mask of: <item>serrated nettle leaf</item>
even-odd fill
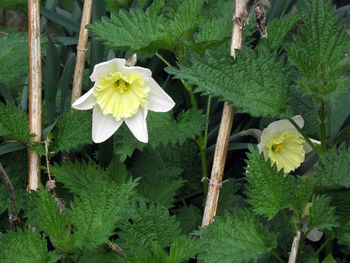
[[[40,233],[34,230],[24,230],[18,229],[18,231],[16,232],[9,231],[8,233],[1,236],[0,241],[0,259],[4,262],[18,262],[39,263],[56,262],[62,257],[56,252],[48,252],[47,248],[47,244],[45,239],[41,237]]]
[[[245,262],[256,261],[263,256],[263,254],[270,252],[277,244],[276,235],[269,232],[266,228],[262,226],[255,215],[245,209],[240,211],[235,211],[231,214],[227,214],[225,218],[217,217],[215,218],[215,222],[201,230],[201,240],[202,244],[199,257],[203,262],[207,263],[214,262],[218,263]]]
[[[175,78],[187,80],[189,83],[197,86],[196,91],[219,98],[238,108],[242,112],[246,112],[254,116],[266,116],[281,117],[286,116],[290,117],[290,109],[287,105],[290,93],[290,85],[292,81],[291,68],[283,64],[282,60],[277,58],[275,54],[269,52],[263,47],[258,51],[247,48],[240,52],[236,60],[229,56],[228,52],[221,52],[220,48],[214,51],[208,51],[203,58],[198,55],[192,54],[190,60],[192,64],[180,64],[178,69],[173,67],[167,68],[167,72],[175,75]]]
[[[149,133],[149,145],[155,148],[162,144],[165,145],[169,143],[174,144],[178,143],[181,145],[188,139],[195,139],[205,128],[207,121],[206,116],[199,110],[191,109],[181,113],[176,117],[177,121],[174,120],[172,112],[164,113],[157,113],[149,112],[147,120],[147,124]],[[131,156],[135,149],[142,150],[145,146],[145,144],[137,141],[127,129],[122,127],[116,136],[117,146],[117,153],[121,155],[121,160],[125,160],[127,156]]]
[[[283,170],[277,171],[276,165],[271,166],[270,160],[266,161],[263,155],[258,153],[258,150],[250,148],[251,153],[248,154],[247,167],[246,175],[248,179],[249,184],[247,187],[248,191],[247,194],[251,198],[247,201],[253,205],[253,209],[257,214],[264,215],[271,219],[282,209],[289,207],[293,198],[293,193],[295,181],[292,176],[284,176]]]
[[[350,47],[350,40],[338,18],[335,14],[334,10],[329,1],[312,0],[307,3],[307,7],[303,17],[304,24],[300,26],[300,30],[295,38],[295,44],[288,46],[288,58],[297,68],[302,76],[297,85],[305,94],[329,102],[335,102],[338,97],[347,91],[349,81],[349,77],[343,76],[343,74],[348,67],[349,60],[346,56]]]
[[[269,25],[268,23],[267,29],[268,37],[266,38],[262,38],[260,39],[261,43],[265,45],[270,51],[273,51],[279,49],[287,38],[290,32],[297,24],[301,19],[301,16],[298,14],[292,14],[294,15],[289,15],[273,20]]]
[[[98,21],[89,26],[97,40],[103,41],[109,47],[135,52],[154,53],[158,48],[172,50],[177,46],[183,46],[188,38],[197,27],[199,23],[200,10],[203,3],[203,0],[179,0],[175,2],[176,8],[172,9],[168,7],[168,13],[162,14],[158,11],[165,2],[159,1],[155,1],[145,12],[141,8],[134,8],[127,11],[121,10],[117,13],[112,13],[110,18],[104,18],[100,21]]]
[[[348,149],[343,145],[338,149],[334,149],[330,151],[325,155],[322,156],[320,164],[317,166],[316,171],[315,180],[316,178],[316,186],[327,189],[333,189],[346,188],[350,187],[350,149]]]
[[[120,226],[121,232],[118,233],[119,237],[117,241],[121,248],[126,251],[126,255],[137,255],[140,250],[149,250],[158,245],[162,250],[170,246],[174,241],[180,237],[181,230],[179,227],[179,223],[175,221],[175,217],[169,215],[169,211],[162,206],[153,204],[147,205],[142,202],[137,205],[135,202],[129,210],[128,216],[125,222]]]
[[[52,142],[49,146],[50,151],[56,152],[63,151],[68,151],[80,145],[92,143],[91,136],[91,115],[87,112],[74,112],[74,114],[67,112],[58,119],[56,124],[52,132]]]
[[[0,127],[0,136],[5,136],[11,139],[18,141],[22,143],[26,143],[33,135],[29,134],[29,123],[26,114],[19,108],[12,104],[6,104],[0,103],[0,120],[1,118]]]
[[[350,190],[346,189],[342,189],[344,190],[339,190],[328,192],[327,191],[327,196],[331,197],[331,200],[330,205],[334,207],[335,207],[335,215],[337,216],[339,223],[339,225],[343,225],[350,221]]]
[[[317,227],[321,229],[326,229],[331,230],[339,225],[337,216],[335,214],[335,208],[330,205],[331,198],[325,195],[314,195],[312,198],[312,205],[310,209],[310,214],[308,222],[308,228],[311,229],[315,227]]]
[[[0,82],[4,83],[11,86],[12,83],[17,80],[21,77],[28,72],[29,64],[28,34],[24,33],[11,33],[8,35],[1,34],[0,41],[1,50],[0,53]]]

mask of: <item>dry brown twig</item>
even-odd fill
[[[290,255],[288,263],[295,263],[297,259],[297,255],[300,241],[301,236],[301,232],[299,231],[297,231],[296,236],[294,238],[293,243],[291,249]]]
[[[19,224],[20,220],[17,215],[17,211],[15,195],[14,190],[9,178],[6,173],[1,163],[0,164],[0,173],[5,183],[10,198],[11,212],[9,216],[9,221],[11,226],[11,230],[16,231],[16,226]]]
[[[29,41],[29,54],[30,58],[29,69],[30,78],[29,83],[29,133],[37,135],[31,139],[31,143],[40,142],[41,138],[41,100],[42,96],[41,91],[42,87],[41,86],[41,59],[40,36],[40,0],[28,0],[28,19]],[[38,187],[40,179],[40,156],[36,151],[28,149],[28,182],[27,191],[36,190]]]
[[[219,196],[224,170],[226,160],[229,137],[231,132],[234,115],[234,108],[230,106],[225,102],[222,115],[216,146],[208,193],[202,223],[202,227],[207,226],[213,222],[213,217],[216,215]],[[266,32],[264,15],[267,15],[261,9],[262,5],[260,0],[236,0],[235,5],[235,10],[233,18],[233,26],[230,55],[234,58],[236,58],[235,50],[241,50],[243,46],[243,37],[245,21],[250,13],[250,9],[254,1],[256,5],[255,10],[256,11],[255,16],[256,21],[259,22],[259,28],[260,32]],[[266,37],[267,33],[261,36]]]
[[[73,82],[72,96],[71,100],[71,104],[81,96],[82,90],[83,75],[84,71],[85,58],[87,49],[88,35],[88,29],[85,28],[86,25],[90,23],[91,18],[92,4],[92,0],[85,0],[84,5],[81,23],[80,30],[79,39],[77,49],[77,55],[75,68]]]

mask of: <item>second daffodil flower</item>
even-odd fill
[[[265,159],[270,159],[272,163],[276,163],[278,170],[284,169],[284,173],[287,174],[292,171],[299,167],[305,158],[305,154],[311,151],[311,148],[308,143],[307,144],[302,136],[289,120],[284,119],[270,123],[267,128],[264,129],[262,133],[260,142],[258,145],[259,153],[263,152]],[[299,115],[292,118],[301,129],[304,125],[304,119]]]
[[[76,109],[81,110],[93,109],[92,134],[92,138],[95,143],[99,143],[105,141],[116,132],[124,121],[128,127],[136,138],[142,142],[148,142],[148,136],[146,118],[148,110],[159,112],[166,112],[170,110],[174,107],[175,103],[163,90],[151,76],[152,72],[148,69],[135,66],[127,66],[125,59],[116,58],[96,65],[90,78],[92,82],[95,82],[94,86],[86,93],[75,101],[72,106]]]

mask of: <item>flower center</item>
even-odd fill
[[[284,148],[282,143],[278,143],[280,144],[276,144],[272,145],[271,150],[275,153],[280,153],[284,151]]]
[[[117,121],[134,116],[141,108],[147,106],[147,100],[150,89],[139,74],[135,72],[128,76],[126,76],[119,72],[114,73],[110,73],[106,76],[100,76],[98,81],[96,83],[93,93],[96,99],[96,101],[104,115],[111,114]]]
[[[263,153],[265,154],[265,159],[270,158],[272,163],[276,163],[278,171],[283,168],[285,173],[289,173],[290,171],[294,171],[304,161],[305,157],[305,153],[304,146],[305,142],[299,133],[287,130],[283,132],[278,136],[274,138],[267,144],[266,143],[267,151]]]

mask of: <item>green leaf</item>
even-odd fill
[[[71,205],[71,209],[68,213],[68,217],[70,221],[74,226],[73,238],[75,239],[75,245],[81,248],[92,249],[97,247],[109,241],[109,238],[114,234],[114,230],[117,226],[118,221],[122,219],[130,204],[131,199],[135,193],[135,182],[129,181],[128,183],[117,186],[114,184],[106,184],[104,190],[91,184],[89,191],[83,194],[79,197],[75,196],[74,201]]]
[[[237,107],[240,111],[249,113],[254,116],[268,116],[281,117],[290,115],[290,108],[286,105],[289,98],[289,92],[291,81],[291,70],[282,61],[262,47],[258,52],[247,48],[239,52],[236,61],[231,57],[226,50],[218,49],[215,51],[208,51],[204,57],[192,54],[190,61],[192,65],[179,64],[179,70],[173,67],[167,68],[167,72],[175,75],[175,78],[181,79],[185,79],[190,83],[198,86],[196,91],[209,95],[218,97],[222,100],[228,101],[230,105]]]
[[[201,225],[203,212],[197,207],[191,204],[192,205],[186,206],[185,206],[177,210],[176,209],[177,214],[176,217],[177,221],[179,221],[184,234],[187,234],[192,231],[196,229]]]
[[[78,32],[80,31],[80,27],[79,24],[78,24],[62,15],[43,7],[40,7],[40,14],[44,16],[50,20],[54,23],[62,26],[69,30],[73,31],[74,32]]]
[[[321,229],[325,229],[332,230],[333,228],[338,226],[338,220],[335,214],[335,208],[330,205],[331,198],[326,196],[327,195],[314,195],[312,198],[312,205],[310,209],[310,214],[308,222],[308,228],[311,229],[315,227],[317,227]]]
[[[296,86],[306,94],[320,100],[334,103],[339,96],[348,90],[349,77],[343,76],[350,64],[350,60],[346,55],[350,47],[350,40],[344,29],[339,21],[334,9],[329,1],[311,0],[307,2],[307,7],[303,17],[304,23],[301,27],[295,39],[295,44],[288,47],[288,58],[297,68],[302,76]]]
[[[32,230],[24,230],[18,229],[18,233],[10,231],[6,234],[0,236],[0,262],[17,263],[53,263],[58,261],[62,257],[56,252],[48,252],[46,240],[37,232]]]
[[[29,62],[28,35],[25,33],[11,33],[7,35],[0,34],[0,47],[1,45],[0,54],[0,82],[4,83],[12,87],[12,83],[17,80],[25,74],[28,73],[29,67]]]
[[[29,123],[26,114],[19,108],[12,104],[7,104],[7,105],[0,103],[0,120],[1,118],[0,127],[0,136],[5,136],[11,139],[18,141],[22,143],[25,143],[33,136],[29,134]]]
[[[172,112],[160,113],[149,112],[147,118],[149,138],[149,145],[155,148],[162,144],[165,145],[169,143],[175,144],[178,143],[182,145],[188,138],[193,139],[201,133],[205,129],[206,117],[200,110],[191,109],[180,113],[177,117],[177,121],[174,120]],[[117,147],[117,153],[121,155],[121,159],[124,160],[127,156],[131,156],[135,149],[143,149],[145,145],[137,140],[126,127],[121,127],[120,131],[117,132],[117,143],[121,143]]]
[[[301,216],[304,212],[305,207],[310,200],[313,193],[314,188],[315,184],[314,180],[311,179],[306,177],[306,178],[301,177],[296,180],[295,188],[293,191],[294,193],[291,204],[292,202],[293,211],[299,216]]]
[[[346,147],[342,146],[338,149],[334,149],[330,151],[325,155],[322,156],[320,164],[316,167],[316,175],[315,177],[317,186],[328,189],[333,189],[346,188],[350,187],[350,148],[346,150]]]
[[[257,149],[250,148],[250,153],[248,154],[247,169],[246,175],[249,183],[247,187],[248,191],[247,193],[250,198],[248,202],[253,205],[253,209],[257,214],[264,215],[271,219],[282,209],[289,207],[293,198],[294,182],[293,178],[290,176],[284,176],[283,170],[278,172],[275,163],[272,167],[270,160],[265,161],[263,154],[259,154]]]
[[[342,190],[338,190],[326,193],[328,194],[326,195],[331,197],[331,200],[330,205],[334,207],[335,207],[335,214],[338,219],[339,223],[339,225],[343,225],[350,221],[350,190],[344,189]]]
[[[290,32],[297,24],[301,19],[300,15],[298,14],[293,14],[295,15],[290,15],[282,17],[278,19],[273,20],[267,27],[268,38],[261,38],[261,43],[262,43],[270,50],[268,51],[273,51],[279,49],[283,44],[286,40]]]
[[[106,45],[112,48],[125,50],[134,52],[153,53],[158,49],[163,49],[172,50],[178,46],[183,46],[188,38],[197,27],[199,23],[199,15],[203,0],[177,0],[172,3],[173,8],[167,8],[168,13],[160,12],[159,8],[163,5],[163,1],[155,1],[145,12],[140,8],[130,9],[129,11],[121,10],[117,13],[112,13],[110,18],[105,17],[89,26],[97,40],[103,41]]]
[[[164,262],[169,263],[181,263],[188,262],[189,259],[195,258],[196,255],[199,251],[200,242],[199,241],[195,239],[191,239],[184,236],[182,236],[176,240],[172,243],[170,248],[169,255]]]
[[[126,254],[137,254],[140,249],[152,249],[153,246],[158,246],[163,249],[170,246],[180,235],[181,230],[178,223],[175,221],[175,217],[170,217],[168,210],[158,205],[150,204],[148,207],[145,203],[141,203],[138,205],[134,205],[130,211],[129,220],[125,222],[120,226],[121,230],[118,234],[120,238],[117,241],[121,248],[126,251]]]
[[[95,21],[93,24],[88,26],[95,38],[105,43],[108,47],[136,52],[153,53],[159,48],[168,49],[172,49],[172,45],[167,38],[165,31],[166,18],[156,12],[150,10],[142,11],[142,9],[132,9],[128,12],[122,9],[117,13],[112,13],[110,18],[104,17],[99,21]]]
[[[337,261],[333,258],[332,254],[328,254],[326,258],[321,262],[324,263],[337,263]]]
[[[277,245],[276,236],[263,227],[255,216],[251,212],[244,210],[238,210],[231,214],[227,214],[225,218],[216,217],[214,223],[201,230],[202,232],[201,238],[202,242],[201,250],[199,258],[204,262],[227,263],[236,262],[234,263],[256,261],[266,253],[270,252]]]
[[[61,212],[56,199],[45,189],[37,191],[38,194],[37,207],[39,222],[39,226],[41,230],[45,231],[48,235],[55,248],[62,252],[66,254],[74,251],[76,248],[74,245],[74,241],[71,237],[71,230],[70,226],[67,221],[67,214],[62,211]]]
[[[73,115],[69,112],[68,112],[61,116],[58,120],[52,132],[53,137],[53,141],[50,145],[50,150],[55,152],[64,151],[68,151],[77,146],[83,144],[92,144],[91,129],[91,118],[90,113],[82,111],[75,111]]]

